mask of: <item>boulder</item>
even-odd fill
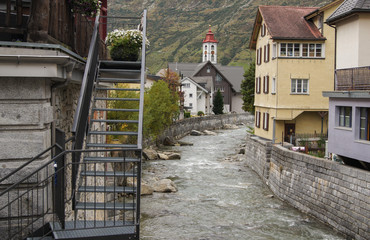
[[[204,130],[203,133],[206,135],[210,135],[215,136],[218,134],[216,133],[208,130]]]
[[[195,130],[192,130],[190,133],[190,135],[194,136],[198,136],[203,135],[203,133],[199,131]]]
[[[168,160],[177,160],[181,159],[181,155],[178,153],[172,153],[168,155]]]
[[[180,141],[178,141],[178,144],[181,146],[193,146],[193,143],[186,142]]]
[[[154,151],[156,150],[149,148],[147,148],[143,150],[143,157],[144,155],[145,159],[150,160],[154,160],[158,159],[158,155],[157,151]]]
[[[166,154],[162,153],[158,153],[158,155],[159,159],[164,160],[169,160],[169,156]]]
[[[245,148],[242,148],[240,149],[238,154],[245,154]]]
[[[177,192],[177,189],[175,185],[172,180],[168,179],[163,179],[158,181],[153,184],[153,190],[156,192]]]
[[[153,188],[146,183],[142,183],[141,186],[141,195],[149,195],[153,194],[154,190]]]

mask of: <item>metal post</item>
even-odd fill
[[[65,208],[64,204],[65,196],[65,155],[62,155],[55,160],[55,180],[54,185],[55,183],[54,192],[54,197],[53,202],[54,210],[63,229],[64,229],[65,225]],[[56,129],[56,143],[58,146],[55,151],[55,156],[56,156],[64,151],[65,151],[65,134],[62,130],[58,129]]]

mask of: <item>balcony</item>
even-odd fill
[[[0,41],[9,42],[31,42],[57,44],[64,46],[83,57],[87,57],[89,46],[86,42],[89,42],[93,31],[94,19],[76,13],[72,13],[67,0],[44,0],[40,1],[30,0],[0,0]],[[102,36],[100,43],[103,47],[106,33],[106,25],[101,23],[100,35]],[[103,6],[101,10],[101,16],[107,16],[106,5],[106,1],[103,0]],[[106,53],[105,48],[99,48],[103,51],[100,53],[103,57]],[[43,12],[48,12],[51,14],[40,14]],[[102,18],[102,23],[107,19]]]
[[[335,90],[338,91],[360,90],[370,90],[370,66],[365,66],[367,67],[352,68],[346,69],[337,69],[335,73]]]

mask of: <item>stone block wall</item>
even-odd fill
[[[166,136],[177,138],[181,138],[187,135],[193,130],[201,131],[206,130],[218,129],[222,128],[226,124],[240,124],[242,123],[250,125],[254,120],[254,116],[249,113],[243,113],[239,114],[229,114],[215,115],[199,117],[188,118],[177,121],[164,131],[164,133],[158,138],[160,142],[164,142],[163,141]]]
[[[246,164],[256,171],[266,182],[274,193],[278,197],[300,210],[332,226],[332,227],[345,234],[351,239],[366,240],[370,235],[370,172],[352,167],[339,164],[335,162],[291,151],[279,145],[272,146],[270,159],[268,155],[269,147],[262,140],[248,136],[247,139],[245,159]],[[269,162],[270,165],[267,178],[263,173],[261,169]]]

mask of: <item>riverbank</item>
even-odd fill
[[[270,188],[275,195],[301,211],[315,217],[321,221],[327,223],[335,229],[343,233],[352,239],[361,240],[365,240],[369,239],[370,233],[370,172],[344,165],[331,161],[288,150],[279,145],[272,145],[270,141],[266,141],[255,136],[248,134],[246,138],[244,161],[246,165],[252,168]]]

